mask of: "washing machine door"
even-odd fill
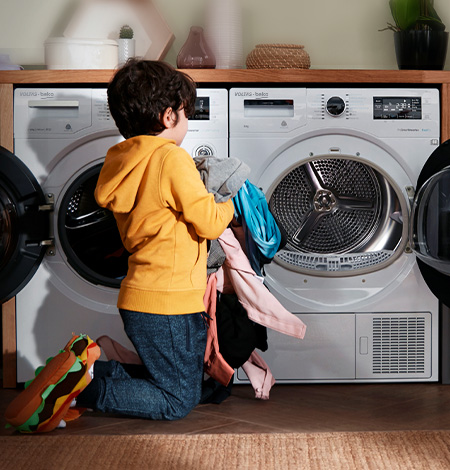
[[[48,239],[50,219],[48,214],[45,197],[41,188],[35,177],[21,160],[4,148],[0,146],[0,304],[12,297],[22,289],[33,276],[40,264],[47,248],[46,243]]]
[[[426,163],[418,179],[415,198],[413,203],[410,230],[410,239],[411,247],[417,256],[420,269],[425,280],[432,291],[445,305],[450,306],[450,141],[446,141],[435,150]]]

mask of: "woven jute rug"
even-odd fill
[[[399,432],[386,432],[287,433],[283,434],[210,434],[188,435],[69,435],[65,436],[39,435],[19,435],[0,437],[0,468],[4,470],[23,469],[47,470],[86,469],[141,469],[232,470],[236,469],[263,470],[279,469],[332,470],[383,470],[450,470],[450,431],[423,431]]]

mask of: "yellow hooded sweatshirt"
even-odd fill
[[[125,248],[130,253],[127,276],[121,283],[118,301],[118,308],[158,314],[188,314],[204,310],[203,297],[206,287],[207,246],[206,239],[215,239],[219,237],[232,219],[234,210],[232,200],[222,203],[215,203],[213,195],[207,192],[192,158],[185,150],[177,146],[174,141],[156,136],[139,136],[124,141],[114,146],[108,151],[95,191],[95,196],[99,205],[113,212]]]

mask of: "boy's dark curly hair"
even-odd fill
[[[132,58],[127,61],[123,67],[119,69],[109,84],[107,92],[110,112],[120,132],[126,139],[140,135],[157,135],[165,129],[162,119],[164,111],[170,107],[175,111],[182,108],[187,116],[192,115],[195,107],[196,87],[192,79],[165,62],[144,60]]]

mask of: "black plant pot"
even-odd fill
[[[397,61],[399,69],[424,70],[443,70],[446,58],[449,33],[444,31],[431,31],[412,30],[410,31],[402,31],[394,33],[394,41]]]

